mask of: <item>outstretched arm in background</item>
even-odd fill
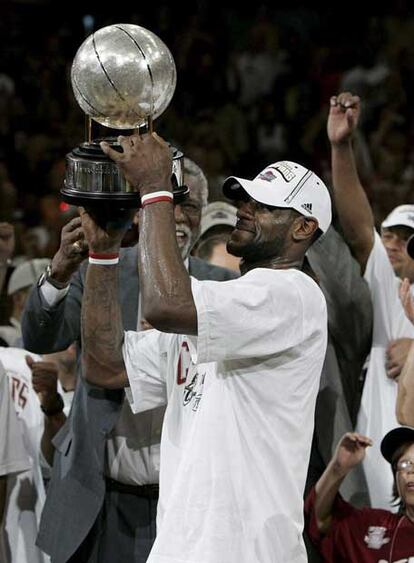
[[[334,502],[342,482],[348,473],[358,464],[364,459],[366,448],[372,445],[372,441],[368,438],[358,433],[348,433],[343,436],[338,444],[334,455],[315,487],[315,514],[319,531],[325,534],[329,532],[332,520]]]
[[[349,93],[342,93],[337,96],[333,96],[330,101],[330,109],[327,126],[328,137],[331,145],[332,169],[334,196],[337,212],[344,234],[353,254],[363,270],[364,270],[374,243],[374,220],[370,204],[358,176],[352,144],[353,135],[357,127],[360,113],[360,98]]]
[[[79,269],[82,262],[87,256],[87,245],[84,238],[80,217],[75,217],[64,226],[61,233],[60,247],[52,259],[51,268],[51,277],[62,289],[58,290],[57,285],[53,291],[54,295],[52,302],[45,298],[45,284],[40,287],[36,284],[32,289],[27,300],[22,320],[22,332],[25,349],[41,354],[55,352],[67,349],[74,341],[80,341],[80,317],[83,283]]]

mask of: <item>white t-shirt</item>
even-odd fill
[[[26,452],[21,436],[19,424],[10,396],[8,384],[8,379],[5,370],[0,360],[0,458],[0,476],[8,475],[24,471],[30,467],[30,461]]]
[[[224,282],[192,280],[192,290],[198,317],[198,337],[188,337],[151,331],[125,334],[124,358],[130,383],[127,393],[136,412],[158,407],[168,402],[161,439],[160,499],[158,508],[157,537],[147,563],[305,563],[307,559],[302,539],[303,517],[302,498],[308,464],[314,421],[314,410],[327,339],[327,321],[326,304],[321,290],[308,276],[296,270],[255,269],[238,279]]]
[[[20,426],[11,398],[9,391],[9,384],[5,369],[0,361],[0,466],[0,476],[7,476],[8,480],[14,478],[14,475],[25,471],[30,468],[30,460],[26,452],[21,433]],[[3,535],[3,531],[0,528],[0,561],[4,563],[9,562],[10,552],[8,542]],[[8,499],[6,499],[6,510],[7,512]]]
[[[5,517],[5,534],[3,538],[3,549],[10,554],[3,560],[19,563],[47,563],[49,559],[35,544],[40,516],[45,498],[45,494],[39,459],[40,451],[40,443],[44,425],[43,417],[38,398],[31,385],[31,372],[25,361],[25,356],[30,355],[36,362],[42,359],[38,356],[18,348],[0,348],[0,360],[4,367],[8,378],[10,394],[18,417],[20,437],[30,462],[30,469],[11,476],[8,480],[8,507]]]
[[[363,461],[372,507],[391,510],[393,477],[389,464],[383,458],[380,451],[381,440],[388,431],[399,425],[396,416],[396,406],[398,386],[396,381],[386,377],[386,350],[391,340],[405,337],[414,338],[414,327],[406,317],[398,295],[400,280],[396,277],[379,234],[375,233],[374,245],[368,260],[364,276],[370,288],[373,305],[373,339],[357,424],[357,431],[373,439],[374,445],[367,449],[366,459]]]

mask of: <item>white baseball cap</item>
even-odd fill
[[[237,212],[237,208],[227,202],[221,201],[216,201],[208,204],[203,210],[201,219],[200,236],[201,236],[209,230],[209,229],[218,225],[222,225],[231,227],[235,227],[237,220],[236,214]]]
[[[401,205],[392,210],[390,214],[384,220],[381,225],[382,228],[387,228],[397,226],[406,226],[412,228],[414,231],[414,205],[406,204],[405,205]]]
[[[312,217],[316,219],[322,232],[326,232],[330,225],[332,216],[331,200],[329,192],[323,181],[314,173],[301,165],[290,161],[281,161],[269,165],[252,180],[234,177],[230,177],[225,180],[223,187],[223,194],[230,199],[239,199],[242,194],[241,189],[245,190],[254,200],[274,207],[293,208],[305,217]]]
[[[31,286],[35,284],[50,262],[50,259],[44,258],[37,258],[39,259],[34,259],[24,262],[15,268],[10,277],[7,290],[8,295],[11,295],[20,290]]]

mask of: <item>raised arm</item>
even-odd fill
[[[360,113],[360,98],[349,93],[342,93],[337,96],[332,97],[330,101],[330,109],[327,127],[328,136],[331,146],[332,169],[334,196],[337,212],[344,234],[353,254],[363,270],[364,270],[374,243],[374,220],[370,204],[358,177],[352,143],[353,135],[357,127]]]
[[[84,378],[94,385],[110,389],[122,388],[128,385],[128,381],[122,354],[123,338],[124,334],[120,308],[118,301],[118,289],[117,285],[118,265],[104,265],[88,264],[86,279],[82,304],[81,322],[82,342],[82,370]],[[114,253],[119,253],[122,234],[112,237],[97,225],[85,210],[80,209],[82,223],[90,251],[103,254]]]
[[[81,263],[87,255],[87,246],[85,242],[80,218],[76,217],[67,223],[62,229],[60,246],[52,261],[49,294],[45,296],[45,289],[46,283],[40,286],[36,285],[32,288],[25,306],[22,321],[22,332],[25,349],[41,354],[65,350],[72,342],[80,340],[80,313],[83,288],[82,278],[79,269]],[[47,298],[53,300],[48,302]]]
[[[399,423],[403,425],[414,427],[414,342],[410,348],[407,359],[398,379],[398,390],[396,410],[396,416]],[[406,314],[410,321],[414,324],[414,301],[411,292],[409,279],[405,279],[400,287],[400,297]]]
[[[103,149],[119,166],[128,182],[140,193],[141,197],[160,191],[171,193],[171,198],[145,205],[140,214],[139,257],[140,284],[143,308],[143,315],[149,323],[160,331],[185,334],[197,334],[197,314],[191,290],[191,282],[185,267],[176,241],[171,179],[172,168],[171,151],[166,142],[154,134],[136,135],[127,138],[119,137],[124,153],[118,153],[105,144],[101,145]]]
[[[319,531],[325,534],[329,532],[332,521],[334,503],[341,484],[348,473],[359,463],[364,459],[366,448],[373,444],[370,439],[357,433],[347,433],[341,439],[337,447],[334,455],[315,487],[316,498],[315,499],[315,513],[317,524]]]

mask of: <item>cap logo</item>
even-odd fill
[[[271,182],[276,179],[276,177],[274,173],[271,170],[267,169],[267,170],[259,174],[259,178],[268,182]]]
[[[307,211],[307,212],[312,213],[312,203],[303,203],[301,207]]]
[[[285,162],[280,162],[275,165],[267,167],[258,177],[263,180],[271,182],[277,178],[273,170],[279,173],[286,182],[289,182],[295,179],[296,175],[291,166],[290,166]]]
[[[414,222],[414,215],[412,214],[410,214],[407,216],[410,221]]]

